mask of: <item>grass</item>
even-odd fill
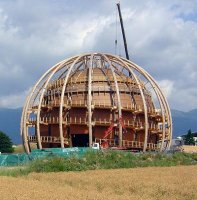
[[[197,154],[190,154],[179,152],[172,154],[147,153],[145,154],[133,154],[128,152],[112,151],[89,151],[80,158],[74,157],[69,158],[61,157],[48,157],[43,159],[39,159],[32,161],[28,164],[24,166],[20,167],[10,168],[4,168],[0,169],[0,175],[11,176],[21,176],[26,175],[32,172],[38,172],[36,173],[45,172],[54,172],[82,171],[100,169],[113,169],[126,168],[147,167],[151,167],[155,166],[162,167],[170,166],[187,165],[193,165],[197,164]]]
[[[195,176],[197,173],[197,166],[176,166],[174,167],[149,167],[126,169],[112,169],[90,170],[78,172],[71,172],[41,173],[31,173],[26,176],[16,177],[18,178],[2,176],[0,182],[1,200],[12,200],[16,199],[25,200],[34,199],[41,200],[50,200],[54,199],[63,200],[67,199],[72,200],[76,199],[81,200],[85,199],[88,200],[132,200],[136,199],[145,200],[175,200],[173,199],[182,200],[197,200],[197,182]]]
[[[7,176],[16,177],[28,175],[30,172],[27,168],[23,167],[7,167],[9,168],[5,167],[1,167],[3,168],[0,168],[0,176]]]
[[[107,152],[99,151],[97,152],[91,151],[85,154],[82,158],[78,158],[74,157],[70,158],[54,157],[56,158],[36,160],[31,163],[27,168],[32,172],[46,172],[69,171],[82,171],[86,170],[105,169],[131,168],[140,167],[147,167],[158,166],[162,167],[167,166],[188,165],[197,164],[197,154],[176,153],[168,155],[164,154],[149,154],[151,153],[135,155],[131,153],[122,152],[116,151],[105,151]]]

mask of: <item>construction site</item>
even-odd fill
[[[195,72],[192,68],[193,54],[194,50],[192,41],[194,37],[191,31],[195,23],[192,9],[194,5],[176,1],[161,3],[150,1],[125,1],[123,12],[129,35],[128,42],[131,48],[128,48],[120,5],[120,0],[116,3],[114,12],[110,1],[79,1],[52,1],[31,3],[19,2],[12,2],[0,4],[0,13],[3,19],[1,32],[4,49],[9,51],[2,54],[2,93],[0,99],[0,115],[1,119],[0,140],[0,180],[1,199],[98,199],[112,199],[116,200],[127,199],[158,200],[173,199],[197,199],[196,191],[197,183],[193,175],[197,173],[197,147],[196,112],[194,98]],[[20,104],[27,93],[22,110]],[[20,138],[15,134],[20,127]],[[4,67],[9,70],[5,73]]]
[[[30,143],[36,143],[38,149],[49,148],[83,147],[104,148],[113,148],[142,151],[161,151],[169,148],[171,143],[172,135],[172,120],[169,106],[165,97],[155,80],[141,67],[130,61],[120,6],[117,2],[117,6],[125,49],[126,59],[120,56],[102,53],[91,53],[75,56],[62,61],[56,64],[43,75],[34,86],[28,97],[24,106],[21,121],[21,133],[25,149],[27,153],[31,153]],[[117,38],[114,43],[117,45]]]
[[[102,148],[109,148],[115,147],[121,149],[136,149],[144,151],[149,150],[162,150],[170,145],[172,134],[171,123],[172,125],[170,110],[166,99],[155,81],[145,70],[128,60],[114,55],[98,53],[91,53],[73,57],[60,62],[47,71],[34,86],[26,101],[22,114],[21,127],[21,132],[26,152],[30,153],[30,143],[37,143],[38,149],[47,148],[86,147],[92,147],[93,143],[99,143]]]

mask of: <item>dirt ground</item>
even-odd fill
[[[179,167],[162,167],[143,168],[129,169],[107,170],[100,170],[81,172],[55,173],[45,173],[41,174],[33,173],[25,177],[20,177],[16,178],[12,177],[0,177],[0,200],[29,200],[27,199],[36,200],[66,200],[64,199],[77,200],[96,200],[100,199],[105,200],[161,200],[197,200],[197,166],[181,166]]]

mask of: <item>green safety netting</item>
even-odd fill
[[[57,156],[64,157],[80,157],[89,150],[91,149],[92,150],[91,148],[75,147],[73,148],[63,148],[65,149],[59,148],[52,148],[40,150],[38,149],[32,150],[32,151],[29,155],[25,153],[15,154],[1,154],[0,157],[0,166],[17,166],[25,164],[30,161],[33,160],[41,158]]]

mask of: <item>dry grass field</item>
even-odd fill
[[[32,173],[27,176],[17,177],[18,178],[1,176],[0,179],[0,200],[27,200],[29,199],[34,200],[66,200],[64,199],[77,200],[95,200],[99,199],[106,200],[133,200],[131,199],[140,200],[162,200],[166,199],[171,200],[197,200],[197,166],[179,166],[177,167],[153,167],[129,169],[105,170],[99,170],[80,172],[43,173]]]
[[[18,146],[14,147],[14,153],[24,153],[25,152],[24,149],[23,145],[16,145]],[[31,149],[36,149],[37,147],[35,143],[31,143],[31,145],[30,143]]]
[[[184,152],[191,153],[197,153],[197,146],[194,146],[184,145],[179,148]]]

